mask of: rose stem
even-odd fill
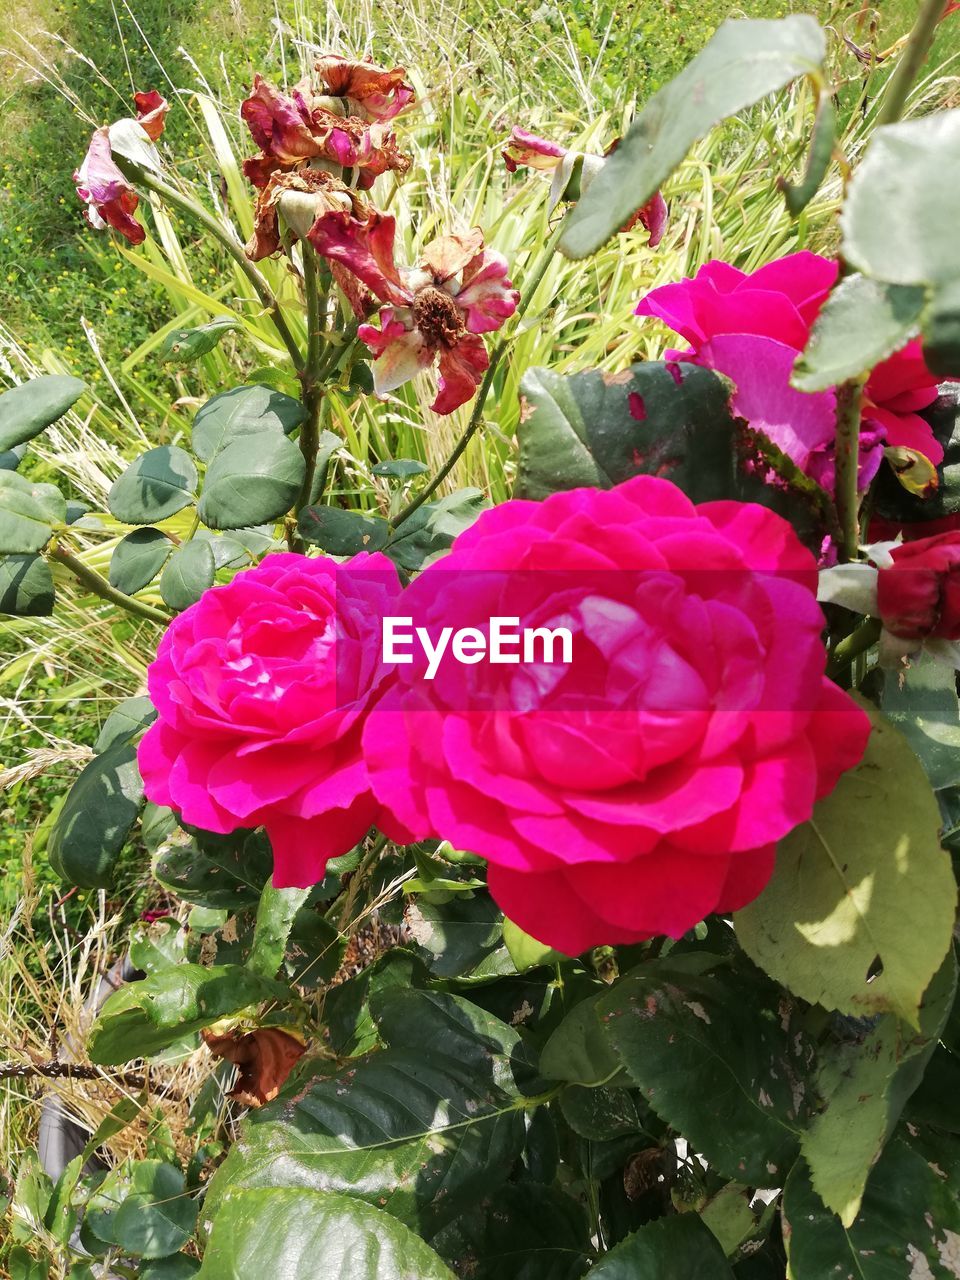
[[[855,630],[837,643],[831,653],[827,674],[834,678],[843,671],[856,657],[865,652],[879,639],[882,627],[881,620],[874,618],[868,618]]]
[[[448,457],[431,481],[400,512],[393,521],[394,530],[406,521],[437,489],[453,469],[482,423],[482,414],[485,401],[490,391],[497,368],[511,341],[506,337],[501,339],[491,355],[489,364],[478,392],[468,424]],[[514,324],[521,319],[541,282],[553,258],[563,225],[562,218],[546,243],[529,276],[525,278],[523,291],[513,318]]]
[[[858,501],[859,441],[862,389],[862,380],[853,380],[840,386],[837,393],[837,404],[835,490],[837,514],[841,532],[840,558],[844,561],[856,560],[859,540]]]
[[[906,47],[893,74],[887,84],[883,96],[877,122],[881,126],[896,123],[903,114],[910,91],[925,62],[933,42],[936,28],[944,12],[945,0],[923,0],[916,22],[909,35]]]
[[[62,564],[70,570],[81,584],[97,596],[124,609],[128,612],[149,621],[165,626],[171,621],[172,615],[127,595],[115,588],[103,577],[74,554],[62,546],[56,545],[49,553],[50,558]]]
[[[122,172],[132,182],[153,192],[178,209],[197,220],[221,243],[249,280],[263,305],[270,315],[279,335],[290,355],[298,374],[303,370],[303,357],[282,313],[281,307],[262,273],[247,257],[242,245],[233,237],[228,228],[199,204],[159,178],[149,170],[116,153],[113,158]]]

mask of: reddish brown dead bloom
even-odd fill
[[[390,120],[415,100],[414,88],[405,82],[406,68],[399,67],[389,70],[379,67],[368,61],[354,61],[334,55],[326,55],[314,65],[330,95],[344,98],[359,108],[358,114],[364,114],[369,119],[379,121]]]
[[[239,1068],[237,1080],[229,1096],[250,1107],[260,1107],[275,1098],[298,1060],[306,1050],[304,1044],[289,1033],[278,1028],[257,1028],[247,1034],[236,1030],[228,1034],[218,1035],[208,1030],[202,1032],[203,1039],[213,1054],[234,1064]]]
[[[113,159],[114,152],[146,165],[160,164],[153,145],[163,133],[168,104],[157,90],[134,94],[137,117],[121,119],[110,126],[97,129],[92,136],[84,161],[73,176],[79,198],[87,205],[84,215],[88,223],[98,231],[112,226],[132,244],[138,245],[146,238],[144,228],[134,215],[140,199]]]

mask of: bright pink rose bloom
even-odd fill
[[[515,310],[520,296],[507,277],[507,262],[500,254],[485,248],[481,230],[477,227],[462,235],[441,235],[425,248],[416,267],[399,268],[394,258],[395,218],[372,210],[366,217],[344,211],[330,211],[319,216],[307,235],[317,252],[348,271],[385,305],[379,311],[379,326],[361,324],[357,334],[374,353],[373,369],[375,392],[382,397],[426,369],[438,364],[437,396],[431,407],[438,414],[449,414],[473,396],[490,361],[481,335],[498,329]]]
[[[833,489],[836,400],[835,390],[804,394],[789,385],[794,363],[807,343],[812,326],[838,275],[838,263],[805,251],[783,257],[749,274],[717,259],[704,264],[695,277],[650,291],[637,306],[636,314],[658,317],[692,344],[689,350],[665,352],[665,358],[691,361],[725,374],[735,385],[733,410],[774,443],[803,470],[829,491]],[[914,341],[875,368],[865,388],[861,433],[860,486],[864,489],[878,471],[884,446],[902,446],[921,452],[935,465],[943,459],[943,450],[918,410],[929,407],[939,395],[936,380],[923,363],[919,341]]]
[[[922,641],[931,638],[952,641],[960,640],[960,532],[948,532],[897,545],[889,548],[892,564],[879,570],[877,577],[877,606],[884,628],[900,639]]]
[[[378,804],[372,796],[360,745],[363,717],[381,692],[388,672],[380,663],[381,615],[393,612],[400,587],[394,566],[381,555],[358,555],[346,564],[292,554],[273,554],[226,585],[213,588],[170,623],[148,673],[148,690],[159,717],[140,741],[139,763],[149,799],[177,810],[184,822],[219,834],[264,825],[274,850],[274,886],[310,886],[323,878],[327,858],[348,852],[378,819]]]
[[[671,482],[643,475],[608,491],[586,488],[555,494],[541,503],[513,500],[483,513],[444,559],[427,568],[404,593],[403,612],[429,628],[468,622],[482,630],[491,616],[519,617],[521,627],[566,625],[573,634],[572,664],[450,665],[424,680],[422,662],[397,667],[397,680],[367,720],[363,743],[374,791],[390,815],[417,839],[436,835],[487,858],[489,890],[506,914],[534,937],[570,955],[597,944],[627,943],[664,933],[678,937],[712,912],[736,910],[759,895],[773,869],[775,842],[810,817],[814,805],[864,753],[869,719],[825,674],[815,561],[785,520],[761,506],[723,501],[696,506]]]
[[[134,245],[142,243],[147,233],[134,215],[139,203],[138,195],[114,161],[110,136],[120,130],[140,137],[145,145],[155,143],[163,132],[168,104],[157,90],[135,93],[136,120],[124,119],[111,126],[97,129],[93,134],[83,163],[73,176],[78,196],[86,205],[83,216],[94,229],[103,230],[110,225]]]

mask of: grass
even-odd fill
[[[0,140],[0,273],[11,300],[0,328],[0,372],[18,379],[44,369],[78,371],[90,380],[93,395],[38,442],[31,473],[55,478],[102,514],[108,485],[134,452],[187,434],[193,411],[209,394],[273,366],[281,384],[293,388],[274,334],[258,308],[241,303],[250,289],[195,226],[156,207],[147,216],[153,232],[142,250],[131,252],[83,225],[68,177],[84,151],[91,125],[124,114],[131,88],[157,84],[175,103],[166,144],[178,180],[243,229],[250,207],[236,164],[249,147],[235,112],[255,69],[292,82],[313,44],[404,62],[415,78],[423,106],[403,127],[415,160],[411,177],[392,197],[408,262],[438,230],[479,223],[508,259],[520,287],[550,227],[544,182],[504,172],[497,146],[514,121],[597,152],[620,134],[641,101],[701,46],[729,5],[641,1],[616,7],[593,1],[508,8],[497,0],[426,0],[417,13],[397,0],[346,0],[320,8],[284,0],[273,23],[242,0],[229,6],[154,0],[135,10],[98,0],[55,8],[43,0],[19,14],[22,38],[6,37],[17,58],[5,62],[6,128]],[[124,891],[115,898],[80,892],[64,903],[43,858],[44,825],[116,699],[139,691],[156,641],[155,629],[87,601],[58,569],[59,607],[54,619],[0,623],[1,866],[0,923],[1,1043],[48,1054],[58,1025],[75,1018],[99,955],[115,955],[141,902],[146,863],[129,865]],[[798,247],[833,248],[842,183],[837,168],[800,221],[791,222],[771,178],[800,170],[812,106],[801,84],[698,144],[668,184],[671,227],[657,252],[641,233],[618,237],[585,264],[553,259],[497,377],[480,432],[450,482],[479,485],[496,501],[510,495],[521,372],[532,365],[616,368],[659,353],[665,334],[654,325],[640,328],[632,313],[638,295],[719,255],[749,269]],[[430,389],[416,383],[381,406],[344,391],[331,397],[329,422],[344,438],[334,492],[346,503],[387,509],[391,491],[369,471],[382,457],[416,457],[436,470],[465,424],[469,409],[442,420],[428,413]],[[238,310],[244,329],[194,368],[163,366],[156,354],[165,331]],[[876,81],[848,57],[842,61],[843,149],[854,160],[871,122]],[[21,1088],[0,1102],[0,1169],[30,1142],[37,1113],[31,1094]],[[121,531],[108,516],[83,536],[84,556],[104,572]],[[912,5],[891,0],[875,43],[882,49],[906,28]],[[855,43],[869,35],[850,4],[820,8]],[[920,91],[913,109],[943,101],[956,85],[934,72]],[[274,286],[294,303],[296,282],[280,264],[267,264]],[[791,8],[774,0],[753,0],[737,10],[767,17]],[[939,36],[938,57],[957,52],[960,17]]]

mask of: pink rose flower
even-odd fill
[[[381,692],[389,672],[380,663],[381,615],[393,611],[400,588],[394,567],[383,555],[359,555],[343,565],[325,558],[276,553],[235,577],[229,585],[213,587],[169,625],[148,673],[148,690],[159,717],[140,741],[139,764],[149,799],[175,809],[186,823],[217,833],[264,825],[274,850],[274,885],[306,887],[322,880],[327,859],[350,850],[379,818],[360,747],[362,718]]]
[[[502,153],[507,170],[512,173],[522,166],[553,175],[551,198],[551,208],[564,199],[575,199],[586,190],[606,162],[606,157],[569,150],[515,125]],[[649,232],[649,246],[654,249],[663,238],[668,222],[668,208],[661,192],[657,191],[622,228],[620,232],[628,232],[639,223]],[[619,144],[617,139],[607,151],[608,156]],[[575,178],[576,162],[580,160],[579,177]]]
[[[437,395],[431,407],[438,414],[449,414],[473,396],[490,361],[481,335],[498,329],[514,312],[520,297],[507,277],[507,260],[485,247],[481,230],[475,227],[464,235],[444,235],[428,244],[414,268],[399,268],[394,259],[395,219],[372,209],[366,217],[340,210],[321,213],[307,235],[317,252],[347,270],[385,305],[379,311],[379,327],[363,323],[357,333],[374,354],[373,369],[375,392],[382,397],[436,363],[439,371]]]
[[[804,471],[829,491],[833,491],[836,393],[832,389],[810,394],[798,391],[789,385],[794,363],[806,345],[813,324],[838,275],[838,263],[804,250],[770,263],[750,274],[716,259],[705,264],[694,278],[654,289],[638,303],[636,314],[658,317],[690,343],[689,350],[665,352],[665,358],[691,361],[725,374],[735,385],[733,410],[772,441]],[[884,446],[900,446],[919,451],[935,465],[943,459],[943,450],[918,410],[928,407],[939,395],[935,377],[925,367],[917,340],[874,368],[865,389],[861,431],[860,487],[865,488],[874,477],[882,459]]]
[[[240,113],[262,154],[243,161],[243,172],[254,185],[262,189],[273,174],[304,166],[313,161],[359,170],[358,186],[369,189],[376,177],[390,169],[403,173],[409,168],[410,158],[400,151],[394,133],[383,124],[352,115],[344,116],[330,108],[335,105],[330,98],[315,93],[308,79],[301,80],[287,96],[257,73],[250,96],[241,103]]]
[[[534,937],[570,955],[598,944],[627,943],[664,933],[679,937],[711,912],[735,910],[758,896],[772,872],[776,841],[810,817],[814,805],[864,753],[869,719],[825,674],[815,561],[785,520],[761,506],[722,501],[696,506],[671,482],[643,475],[610,490],[581,489],[555,494],[541,503],[513,500],[486,512],[458,539],[449,555],[424,571],[405,592],[402,612],[428,628],[469,623],[483,630],[490,616],[519,617],[520,627],[565,625],[572,632],[573,663],[451,664],[425,680],[422,661],[396,668],[398,679],[368,718],[362,741],[373,788],[391,817],[416,838],[439,836],[488,859],[489,890],[506,914]]]
[[[889,547],[889,565],[879,570],[876,580],[877,607],[884,628],[899,639],[922,642],[932,638],[954,642],[960,640],[960,533],[949,532]]]
[[[93,134],[84,160],[73,176],[78,196],[86,205],[83,217],[97,231],[112,227],[134,245],[142,244],[146,234],[144,228],[134,216],[140,198],[113,159],[113,145],[120,140],[119,151],[122,155],[132,139],[135,147],[152,147],[164,130],[168,104],[157,90],[134,94],[137,113],[136,120],[126,118],[109,127],[98,128]],[[130,157],[140,160],[141,156],[137,154]]]

